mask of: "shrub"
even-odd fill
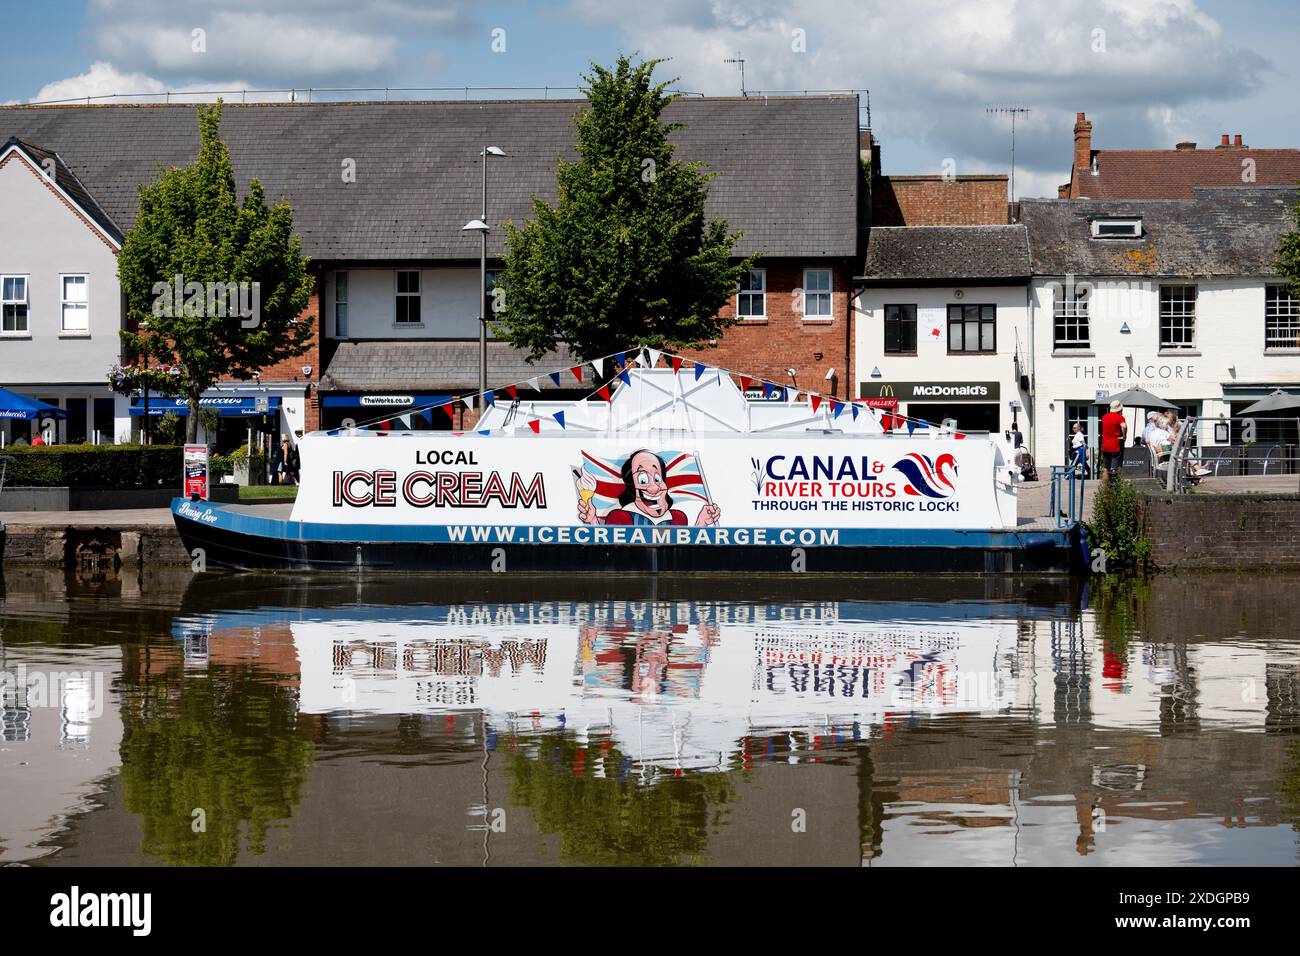
[[[215,476],[233,475],[239,470],[247,466],[249,470],[249,481],[253,484],[262,484],[266,457],[255,451],[250,457],[247,444],[241,444],[228,454],[216,454],[211,457],[210,473]]]
[[[1090,547],[1103,549],[1108,570],[1114,567],[1143,569],[1151,562],[1151,543],[1142,535],[1137,492],[1133,484],[1119,476],[1112,479],[1101,482],[1093,501],[1092,520],[1088,525]]]
[[[182,448],[178,446],[102,445],[57,445],[32,447],[7,447],[0,453],[10,457],[5,477],[5,486],[145,488],[180,484],[182,473]]]

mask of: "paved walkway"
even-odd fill
[[[1036,482],[1022,482],[1018,491],[1018,514],[1022,523],[1027,518],[1050,517],[1050,481],[1038,481]],[[1091,519],[1092,502],[1095,495],[1097,485],[1096,481],[1087,481],[1085,487],[1084,507],[1083,516],[1085,520]]]
[[[1300,493],[1300,475],[1268,475],[1266,476],[1241,476],[1207,477],[1196,488],[1197,494],[1232,494],[1255,493],[1290,494]]]
[[[109,509],[86,511],[42,511],[0,512],[0,519],[7,528],[38,527],[109,527],[168,526],[174,523],[170,508],[149,508],[145,509]],[[292,509],[292,503],[274,503],[276,504],[240,505],[232,506],[260,516],[274,518],[288,518]]]

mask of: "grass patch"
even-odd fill
[[[239,490],[239,501],[260,500],[276,500],[291,501],[296,500],[297,486],[271,485],[240,485]]]

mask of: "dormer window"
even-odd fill
[[[1095,239],[1142,239],[1142,220],[1138,218],[1106,218],[1091,220],[1091,236]]]

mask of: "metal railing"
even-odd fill
[[[1262,417],[1247,416],[1234,418],[1189,418],[1180,423],[1177,433],[1169,443],[1149,448],[1151,476],[1162,482],[1168,491],[1187,491],[1206,478],[1265,478],[1286,475],[1300,475],[1300,418]]]
[[[1082,468],[1072,465],[1051,465],[1049,509],[1058,529],[1072,527],[1083,520],[1086,479]]]
[[[566,86],[455,86],[450,87],[300,87],[274,89],[241,89],[164,91],[152,92],[94,94],[69,98],[35,101],[17,105],[40,106],[79,103],[91,105],[97,101],[151,103],[193,103],[195,97],[239,97],[239,102],[247,102],[250,95],[255,96],[254,102],[318,103],[348,101],[340,96],[361,94],[363,100],[371,99],[384,102],[414,98],[411,94],[444,94],[443,99],[457,93],[465,100],[482,97],[476,94],[502,94],[513,93],[541,94],[541,99],[549,99],[550,92],[580,94],[583,88]],[[684,96],[705,97],[702,92],[672,89],[668,93]],[[272,97],[264,102],[255,97]]]

